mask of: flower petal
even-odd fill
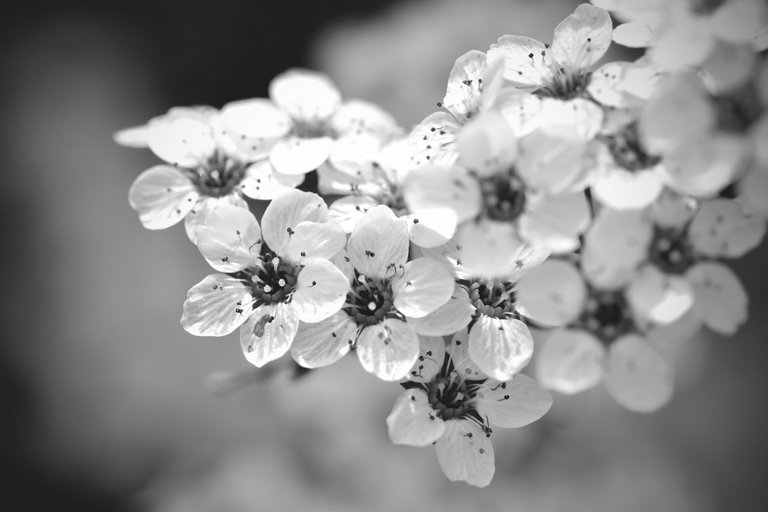
[[[325,222],[328,218],[328,210],[327,206],[321,197],[313,193],[290,189],[275,197],[267,207],[262,218],[262,231],[264,240],[272,251],[279,253],[288,242],[295,230],[297,225],[304,221],[319,222]]]
[[[312,138],[291,137],[281,140],[274,145],[269,154],[270,162],[278,172],[291,175],[303,175],[316,169],[327,160],[330,155],[333,143],[331,137],[318,137]]]
[[[660,168],[662,178],[669,187],[676,191],[696,197],[709,197],[717,194],[735,179],[743,163],[746,152],[745,141],[737,137],[724,135],[692,143],[684,144],[677,147],[674,151],[667,155],[664,166]]]
[[[578,269],[572,264],[563,260],[551,259],[533,268],[521,276],[516,285],[517,308],[520,313],[546,326],[562,326],[573,322],[581,313],[585,303],[587,294],[587,287]]]
[[[592,388],[600,382],[603,376],[603,364],[605,357],[605,349],[598,339],[585,331],[574,329],[556,329],[537,350],[536,365],[536,376],[544,387],[566,394],[574,394]]]
[[[437,415],[430,405],[427,394],[424,390],[415,388],[406,391],[399,395],[390,414],[386,419],[390,440],[396,444],[415,446],[427,446],[438,440],[445,433],[445,423]]]
[[[656,324],[669,324],[681,318],[692,306],[694,298],[694,292],[688,281],[681,276],[665,274],[652,265],[646,265],[638,270],[626,291],[626,297],[635,314],[640,318]]]
[[[404,316],[420,318],[436,310],[449,300],[454,290],[455,285],[452,275],[446,266],[429,258],[421,257],[406,263],[402,275],[398,274],[392,281],[393,304]]]
[[[483,78],[487,66],[485,53],[473,49],[457,58],[451,70],[448,80],[447,90],[441,105],[457,117],[467,119],[471,118],[480,108],[483,88]]]
[[[221,205],[206,216],[205,223],[196,229],[196,242],[199,250],[208,263],[216,270],[227,273],[233,273],[244,269],[253,264],[259,257],[262,242],[261,235],[257,220],[250,211],[231,205]]]
[[[744,205],[745,213],[757,215],[762,217],[768,220],[768,170],[758,169],[753,169],[738,183],[738,200]]]
[[[292,127],[292,122],[289,116],[273,104],[270,100],[263,98],[254,98],[230,102],[223,107],[219,119],[227,134],[235,145],[238,153],[244,156],[249,161],[266,155],[277,140],[287,135]]]
[[[137,177],[130,188],[129,199],[132,208],[138,212],[141,223],[145,228],[155,230],[167,228],[177,223],[188,214],[198,200],[199,194],[193,183],[180,171],[173,167],[162,165],[157,165],[145,171]]]
[[[456,283],[452,295],[447,302],[434,311],[422,317],[418,318],[408,317],[408,322],[418,334],[430,336],[443,336],[450,335],[462,329],[466,328],[470,321],[474,312],[474,307],[470,305],[468,294],[465,288]]]
[[[250,363],[258,367],[263,366],[269,362],[278,359],[288,351],[298,331],[299,321],[297,313],[292,305],[280,302],[275,304],[258,306],[253,312],[246,323],[241,327],[240,336],[241,347],[246,358]]]
[[[637,20],[624,23],[614,28],[612,36],[613,41],[623,46],[634,48],[644,48],[651,45],[655,37],[655,33],[652,27],[644,20]]]
[[[704,62],[714,49],[716,40],[708,29],[699,20],[680,20],[673,26],[663,31],[656,36],[655,44],[648,50],[648,54],[657,65],[666,71],[675,72],[698,66]]]
[[[531,245],[547,249],[554,253],[561,253],[573,251],[579,243],[578,236],[588,228],[590,220],[590,209],[585,195],[581,193],[574,193],[540,198],[528,206],[527,211],[519,218],[519,228],[521,237]]]
[[[125,147],[138,148],[144,148],[148,147],[148,128],[145,124],[140,126],[137,126],[123,129],[113,134],[113,140],[118,144]]]
[[[324,320],[340,310],[350,289],[349,280],[334,264],[327,260],[321,259],[311,259],[306,262],[298,274],[296,286],[292,296],[292,304],[299,319],[303,322],[312,323]]]
[[[197,201],[192,209],[184,219],[184,224],[186,233],[191,242],[196,243],[196,232],[199,227],[204,226],[209,215],[219,207],[225,205],[234,206],[249,212],[249,206],[243,197],[235,193],[219,197],[207,196],[203,196]]]
[[[438,336],[419,336],[419,355],[416,362],[407,376],[408,380],[416,382],[425,383],[432,381],[442,368],[445,361],[446,353],[445,343],[442,337]]]
[[[294,232],[278,255],[293,262],[300,263],[309,258],[331,259],[345,247],[347,239],[343,229],[338,224],[331,222],[319,222],[303,221],[296,225]]]
[[[206,116],[200,114],[191,109],[182,109],[154,118],[148,124],[147,143],[151,151],[166,162],[184,167],[193,167],[205,161],[216,149],[216,144],[210,124]]]
[[[634,412],[651,412],[663,406],[671,399],[674,385],[673,370],[671,365],[659,350],[646,339],[634,334],[630,334],[616,340],[610,347],[608,353],[605,380],[608,391],[624,407]]]
[[[591,186],[596,199],[607,206],[618,210],[627,209],[637,209],[644,208],[654,203],[660,195],[664,187],[661,179],[654,168],[635,171],[629,171],[615,166],[597,178]]]
[[[252,199],[263,200],[270,200],[286,190],[298,187],[304,180],[304,175],[292,175],[280,173],[274,169],[270,161],[265,160],[248,167],[245,175],[240,185],[240,189],[242,193]]]
[[[412,159],[415,166],[419,166],[427,164],[442,165],[448,166],[453,165],[458,155],[455,142],[460,126],[454,116],[446,112],[435,112],[426,118],[412,130],[408,137]]]
[[[732,43],[749,43],[755,35],[768,24],[768,9],[762,0],[731,0],[722,4],[712,15],[710,29],[721,40]]]
[[[349,196],[335,200],[329,207],[329,219],[341,226],[345,233],[351,233],[358,222],[367,211],[380,203],[376,200],[368,196]]]
[[[481,204],[481,192],[477,182],[465,168],[456,166],[448,167],[425,165],[409,173],[403,186],[404,199],[409,210],[417,216],[424,210],[429,211],[436,209],[448,209],[453,210],[459,223],[474,217],[480,212]]]
[[[650,212],[653,223],[662,227],[682,229],[692,218],[696,212],[697,208],[697,202],[693,199],[687,196],[679,194],[666,188],[663,192],[650,208]]]
[[[216,274],[208,276],[190,289],[183,306],[183,312],[181,320],[182,327],[188,332],[197,336],[223,336],[232,332],[244,322],[250,316],[252,299],[249,286],[241,280],[222,274]]]
[[[494,318],[481,315],[470,329],[468,350],[471,358],[483,372],[490,377],[503,381],[508,380],[526,366],[530,360],[533,352],[533,341],[528,327],[521,320],[513,319]]]
[[[585,3],[582,3],[564,20],[555,28],[550,57],[559,64],[573,71],[587,71],[602,58],[610,46],[612,39],[612,22],[609,14],[604,10]]]
[[[481,380],[487,377],[473,360],[469,351],[469,331],[465,328],[455,333],[446,348],[446,350],[453,363],[454,367],[458,374],[466,380]]]
[[[539,41],[529,37],[512,35],[506,35],[499,38],[497,43],[491,45],[487,53],[489,62],[494,61],[499,58],[504,59],[504,77],[519,89],[530,90],[535,90],[545,85],[552,80],[552,76],[550,52],[544,44]]]
[[[490,440],[480,426],[473,422],[466,420],[450,420],[445,423],[445,432],[436,444],[436,452],[439,464],[446,477],[451,481],[463,481],[476,487],[484,487],[491,483],[495,470],[494,451]]]
[[[456,227],[458,223],[458,219],[455,211],[450,208],[423,208],[419,210],[418,215],[412,214],[405,217],[408,222],[409,234],[411,241],[416,245],[423,248],[430,248],[439,246],[448,242],[455,232]]]
[[[413,366],[419,355],[419,340],[414,330],[402,320],[388,318],[379,323],[363,327],[358,337],[356,349],[362,367],[367,371],[386,381],[397,381],[406,376]]]
[[[348,314],[343,311],[339,311],[323,321],[312,323],[301,323],[293,343],[290,349],[293,359],[301,366],[307,368],[316,368],[328,366],[339,360],[349,352],[355,340],[357,328],[356,324],[351,320]]]
[[[297,122],[313,125],[318,124],[330,118],[341,105],[341,96],[335,85],[329,77],[323,74],[303,69],[291,69],[276,76],[269,85],[269,95],[276,105],[282,109]]]
[[[485,382],[481,388],[477,398],[477,409],[481,417],[487,417],[490,425],[506,428],[519,428],[527,425],[541,418],[551,407],[553,402],[551,394],[547,391],[541,388],[535,380],[523,374],[517,374],[510,381],[502,382],[490,380]]]
[[[738,258],[760,245],[766,230],[766,220],[746,215],[741,204],[735,201],[726,199],[714,199],[702,203],[689,228],[689,234],[690,240],[696,251],[704,255],[716,258]]]
[[[704,324],[711,329],[721,334],[732,335],[738,330],[739,326],[746,321],[748,312],[748,296],[743,286],[734,272],[724,265],[713,262],[702,262],[690,269],[686,275],[694,288],[695,298],[693,308]]]
[[[365,133],[373,135],[379,139],[387,139],[399,133],[400,129],[392,116],[375,104],[359,100],[351,100],[342,104],[333,116],[330,122],[331,130],[340,135]]]
[[[459,163],[480,176],[491,176],[497,173],[509,171],[517,155],[517,146],[515,132],[500,112],[493,111],[480,114],[465,126],[457,136],[457,145],[459,153]]]
[[[404,266],[408,256],[409,243],[408,228],[404,219],[398,219],[395,215],[387,206],[379,205],[369,210],[358,223],[349,238],[347,247],[348,255],[356,269],[367,277],[382,279],[391,277]]]

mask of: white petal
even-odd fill
[[[250,314],[252,300],[249,286],[240,280],[221,274],[216,274],[208,276],[189,290],[183,308],[181,323],[186,331],[197,336],[223,336],[232,332],[246,320]]]
[[[405,220],[397,218],[393,212],[386,206],[380,205],[369,210],[358,223],[349,238],[347,248],[349,257],[357,270],[368,277],[382,279],[391,277],[403,267],[407,259],[409,243],[408,230]]]
[[[148,127],[144,125],[123,129],[113,134],[113,140],[118,144],[122,146],[134,148],[144,148],[148,147]]]
[[[657,35],[655,43],[649,50],[649,54],[653,61],[663,69],[670,71],[679,71],[702,64],[714,49],[716,40],[703,23],[689,21],[677,23]]]
[[[665,274],[652,265],[647,265],[638,270],[626,292],[627,299],[635,314],[640,318],[656,324],[669,324],[681,318],[692,306],[694,298],[694,292],[690,284],[684,277],[675,275]]]
[[[429,258],[421,257],[406,263],[402,274],[398,274],[392,282],[393,303],[397,310],[408,317],[420,318],[436,310],[449,300],[454,290],[455,285],[452,275],[446,266]]]
[[[653,28],[646,22],[642,20],[635,20],[620,25],[614,28],[612,36],[613,41],[623,46],[634,48],[644,48],[650,46],[654,40],[655,34]]]
[[[272,148],[269,154],[270,162],[279,173],[294,175],[298,174],[303,175],[316,169],[327,160],[331,152],[333,142],[330,137],[303,138],[298,137],[292,137],[278,141]]]
[[[460,56],[455,62],[449,76],[446,93],[441,105],[458,117],[467,119],[473,116],[480,108],[483,85],[482,81],[486,68],[486,56],[484,52],[473,50]]]
[[[340,311],[325,320],[315,323],[301,323],[290,350],[293,358],[301,367],[312,368],[317,368],[330,365],[339,360],[350,351],[351,346],[355,340],[357,329],[356,325],[345,312]]]
[[[457,373],[466,380],[481,380],[487,377],[473,360],[470,353],[469,333],[467,329],[462,329],[453,335],[449,344],[447,345],[446,350],[450,358]]]
[[[260,200],[270,200],[286,190],[298,187],[304,180],[304,175],[293,175],[283,174],[276,171],[269,160],[265,160],[248,167],[240,187],[241,192],[250,198]]]
[[[448,167],[425,165],[410,173],[403,184],[404,198],[409,210],[417,216],[424,210],[428,212],[438,209],[442,210],[449,209],[453,211],[459,223],[474,217],[480,212],[481,204],[481,195],[478,183],[464,168],[456,166]]]
[[[628,71],[633,67],[633,63],[625,62],[612,62],[603,65],[593,73],[587,87],[587,91],[594,100],[603,105],[618,108],[624,108],[640,106],[641,102],[638,97],[628,92],[628,89],[643,87],[641,84],[624,84],[629,78]],[[639,74],[634,74],[632,78],[637,78]]]
[[[739,192],[738,199],[743,205],[746,213],[756,215],[768,220],[768,170],[755,169],[750,172],[739,182],[738,189]]]
[[[452,115],[446,112],[435,112],[427,117],[410,132],[408,139],[413,163],[417,166],[428,164],[443,165],[449,166],[454,163],[458,154],[455,143],[456,135],[460,131],[460,126]]]
[[[148,124],[147,142],[150,149],[159,157],[169,163],[185,167],[194,167],[205,161],[216,150],[216,143],[209,123],[205,117],[192,112],[187,110],[172,113],[152,119]]]
[[[345,172],[341,172],[328,162],[326,162],[318,168],[316,172],[318,177],[318,193],[325,195],[369,194],[381,191],[381,186],[372,182],[363,176],[354,176]]]
[[[419,318],[408,317],[408,322],[414,329],[419,334],[431,336],[443,336],[450,335],[462,329],[466,328],[469,323],[474,312],[474,307],[471,306],[466,289],[456,283],[453,293],[446,303],[431,313]]]
[[[169,166],[159,165],[146,170],[136,178],[129,191],[129,200],[132,208],[138,212],[142,225],[148,229],[164,229],[177,223],[188,214],[198,200],[199,194],[193,183],[180,170]]]
[[[500,92],[496,102],[496,107],[512,128],[517,137],[522,137],[531,133],[538,127],[541,115],[542,105],[542,100],[537,96],[520,91],[516,89],[508,88]]]
[[[768,8],[762,0],[729,0],[717,9],[712,15],[710,28],[717,37],[724,41],[735,43],[749,43],[756,33],[765,28],[768,23]]]
[[[531,248],[519,239],[515,225],[507,222],[484,221],[464,223],[458,230],[449,247],[453,245],[456,265],[461,274],[470,277],[493,278],[506,278],[521,269],[526,263],[519,255]]]
[[[603,364],[605,357],[605,349],[599,340],[585,331],[572,329],[556,329],[537,350],[536,365],[536,376],[543,386],[565,394],[574,394],[591,388],[600,382],[603,376]]]
[[[407,376],[408,380],[423,383],[427,383],[433,380],[440,371],[445,361],[446,351],[445,343],[442,337],[438,336],[419,336],[419,355],[417,360],[413,367]]]
[[[309,258],[331,259],[345,247],[347,239],[343,229],[338,224],[331,222],[319,222],[303,221],[296,225],[294,232],[278,255],[299,264]]]
[[[576,71],[586,71],[604,56],[612,41],[612,24],[610,16],[605,10],[583,3],[570,15],[556,27],[551,50],[551,58],[568,69]]]
[[[572,264],[563,260],[551,259],[532,269],[521,276],[516,285],[517,308],[520,313],[546,326],[562,326],[572,322],[580,315],[586,300],[587,288],[579,270]]]
[[[386,419],[390,440],[396,444],[415,446],[427,446],[438,440],[445,431],[445,424],[442,419],[438,418],[435,411],[430,406],[426,392],[422,389],[414,388],[406,391],[399,395],[390,414]]]
[[[610,393],[623,407],[635,412],[651,412],[665,405],[671,398],[674,385],[673,370],[671,365],[659,350],[646,339],[631,333],[619,339],[612,344],[608,352],[605,382]]]
[[[450,481],[464,481],[469,484],[478,487],[484,487],[491,483],[495,470],[495,465],[493,447],[490,440],[483,431],[476,423],[465,420],[450,420],[446,422],[445,434],[436,442],[436,451],[439,464],[443,472]]]
[[[272,251],[279,253],[287,243],[298,224],[305,221],[318,222],[325,222],[328,218],[328,210],[327,206],[321,197],[313,193],[290,189],[275,197],[267,207],[262,218],[262,231],[264,240]]]
[[[591,187],[596,199],[610,208],[619,209],[638,209],[647,207],[656,201],[663,189],[663,183],[655,168],[636,171],[629,171],[616,167],[610,169],[596,179]]]
[[[666,188],[652,206],[650,211],[653,223],[662,227],[682,229],[693,217],[697,209],[697,202],[693,199],[684,195],[679,194]]]
[[[529,37],[506,35],[499,38],[497,43],[491,45],[487,53],[489,62],[501,58],[505,60],[504,77],[520,89],[535,90],[547,84],[552,78],[550,52],[543,43]]]
[[[745,141],[735,136],[720,136],[694,143],[683,144],[677,147],[675,151],[667,155],[662,171],[661,176],[669,187],[679,192],[697,197],[709,197],[718,193],[735,179],[742,166],[747,149]]]
[[[351,233],[358,222],[367,211],[380,203],[376,200],[368,196],[349,196],[335,200],[329,207],[329,216],[330,220],[339,224],[346,233]]]
[[[528,243],[534,246],[546,248],[554,253],[560,253],[569,252],[578,247],[578,236],[585,231],[590,221],[590,210],[586,197],[580,193],[566,194],[542,198],[527,207],[527,211],[519,218],[519,226],[521,237]]]
[[[487,417],[490,425],[506,428],[519,428],[527,425],[539,419],[552,407],[552,397],[549,392],[541,388],[535,380],[523,374],[517,374],[510,381],[500,382],[490,380],[485,382],[480,391],[477,398],[477,411],[483,417]]]
[[[333,140],[328,160],[331,165],[338,170],[360,179],[372,182],[377,180],[377,170],[374,166],[383,142],[376,135],[365,133],[344,135]]]
[[[272,100],[295,120],[303,123],[314,124],[327,120],[341,106],[341,97],[339,91],[329,77],[321,73],[300,69],[291,69],[275,77],[269,85],[269,95]]]
[[[726,199],[714,199],[702,203],[689,228],[690,241],[697,252],[707,256],[714,257],[740,258],[760,244],[766,232],[766,223],[765,219],[746,215],[741,204],[735,201]]]
[[[248,160],[252,160],[266,155],[277,140],[288,134],[292,126],[292,122],[289,116],[267,99],[261,98],[255,98],[236,101],[227,104],[222,108],[219,120],[223,128],[236,147],[236,151]]]
[[[481,315],[470,329],[469,336],[469,353],[471,358],[486,375],[501,381],[508,380],[526,366],[530,360],[533,352],[533,341],[528,327],[521,321],[514,319],[501,319]]]
[[[299,319],[303,322],[314,323],[325,319],[338,312],[344,303],[350,287],[348,278],[331,262],[323,259],[312,259],[307,261],[298,274],[296,288],[293,294],[292,304]]]
[[[732,335],[738,330],[739,326],[746,321],[748,312],[748,296],[743,286],[736,275],[727,266],[714,262],[705,262],[695,265],[686,275],[694,288],[695,298],[693,308],[704,324],[711,329],[721,334]]]
[[[508,171],[513,164],[517,155],[517,144],[514,130],[500,113],[494,111],[481,114],[466,125],[459,133],[457,137],[457,143],[460,163],[480,176],[491,176],[497,173]]]
[[[242,270],[251,265],[259,258],[262,243],[260,230],[256,219],[250,211],[231,205],[221,205],[206,216],[205,223],[196,229],[196,241],[198,248],[203,256],[213,268],[221,272],[230,273]]]
[[[396,319],[387,318],[380,323],[363,327],[357,341],[356,350],[362,366],[367,371],[386,381],[397,381],[406,376],[413,366],[419,355],[419,340],[412,328],[403,321]]]
[[[195,204],[192,210],[188,213],[184,219],[185,230],[188,237],[193,243],[196,243],[196,232],[198,228],[205,225],[207,217],[220,206],[234,206],[249,212],[249,206],[243,197],[235,192],[227,195],[218,197],[208,196],[202,196]]]
[[[350,100],[341,105],[331,120],[331,127],[334,132],[340,135],[355,133],[364,133],[373,135],[380,139],[385,139],[398,134],[400,130],[394,118],[378,106],[369,102],[358,100]]]
[[[456,227],[458,223],[458,218],[455,211],[450,208],[423,208],[419,210],[418,215],[412,214],[405,217],[408,222],[409,234],[411,241],[416,245],[423,248],[430,248],[439,246],[448,242],[455,232]]]
[[[278,359],[288,351],[298,329],[299,320],[296,312],[292,304],[281,303],[260,306],[254,310],[246,323],[241,327],[240,336],[241,347],[246,358],[253,365],[260,367],[271,361]]]
[[[756,65],[757,57],[751,46],[747,44],[729,44],[720,42],[707,60],[703,65],[707,80],[711,80],[720,94],[727,93],[738,94],[738,89],[744,86],[752,79]]]

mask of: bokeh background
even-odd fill
[[[204,384],[212,372],[248,371],[235,335],[222,339],[193,338],[178,323],[186,290],[210,271],[179,226],[164,232],[144,231],[126,199],[132,179],[156,161],[149,152],[118,147],[110,138],[117,129],[142,123],[174,105],[222,105],[231,100],[266,95],[269,79],[289,67],[304,66],[329,72],[345,96],[379,101],[407,127],[435,110],[454,59],[468,49],[485,49],[501,34],[518,33],[549,41],[553,27],[576,6],[568,0],[450,0],[298,2],[139,0],[128,2],[27,2],[5,13],[0,39],[0,147],[3,280],[2,301],[3,334],[0,349],[0,464],[4,510],[152,511],[347,510],[677,511],[764,510],[768,459],[768,342],[766,244],[735,265],[751,296],[750,322],[732,339],[704,334],[677,350],[677,392],[670,406],[652,416],[634,415],[616,407],[601,389],[568,400],[558,397],[551,413],[536,425],[495,435],[497,473],[492,485],[483,490],[446,482],[431,450],[391,446],[383,421],[400,389],[364,373],[353,358],[293,381],[283,373],[225,398],[214,396]]]

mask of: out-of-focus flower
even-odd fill
[[[493,427],[518,428],[530,424],[543,416],[551,407],[552,399],[549,393],[538,386],[535,381],[521,373],[506,381],[486,378],[472,362],[467,352],[467,332],[462,332],[455,335],[447,349],[442,338],[428,338],[423,341],[418,361],[409,375],[409,380],[402,385],[407,389],[397,399],[392,411],[386,420],[390,438],[394,443],[415,446],[435,444],[439,465],[450,481],[463,481],[477,487],[487,486],[492,480],[495,470],[494,452],[490,439]]]
[[[329,365],[341,358],[351,349],[355,350],[364,369],[384,380],[392,381],[402,379],[419,356],[419,340],[417,332],[407,318],[420,318],[436,310],[450,299],[454,289],[454,282],[447,267],[429,258],[418,258],[408,261],[409,242],[407,220],[396,217],[389,207],[380,205],[372,208],[360,219],[349,237],[345,268],[351,287],[341,311],[322,322],[303,325],[292,348],[292,355],[300,365],[311,368]]]
[[[343,249],[346,238],[342,229],[334,223],[328,223],[328,209],[320,197],[312,193],[290,190],[276,197],[265,210],[261,228],[253,215],[245,209],[224,205],[211,212],[207,224],[197,229],[198,248],[212,267],[222,273],[210,275],[189,290],[180,322],[186,331],[198,336],[225,336],[240,326],[240,342],[246,359],[257,367],[280,357],[288,351],[299,328],[299,322],[318,322],[332,316],[342,307],[349,288],[349,279],[329,260]]]

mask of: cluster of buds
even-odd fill
[[[237,101],[221,107],[180,107],[115,136],[119,144],[148,148],[164,162],[138,175],[128,199],[147,229],[163,229],[184,220],[187,235],[215,272],[188,290],[181,320],[184,329],[195,336],[225,336],[238,329],[244,357],[258,368],[286,356],[305,369],[325,368],[354,351],[364,371],[405,388],[386,420],[392,442],[414,446],[435,445],[440,466],[447,477],[477,486],[489,485],[494,473],[493,429],[524,427],[545,415],[553,402],[550,389],[567,396],[603,383],[621,407],[637,412],[652,412],[671,400],[674,370],[665,343],[692,337],[702,328],[732,335],[747,318],[747,293],[723,260],[740,257],[762,243],[768,217],[768,76],[768,7],[761,0],[671,1],[596,0],[580,6],[556,27],[551,45],[523,36],[504,35],[486,51],[471,51],[456,59],[440,109],[410,129],[403,129],[380,107],[360,100],[343,101],[333,82],[323,74],[293,68],[272,80],[268,97]],[[637,61],[599,63],[613,42],[646,50]],[[308,172],[317,174],[317,190],[298,190]],[[522,374],[535,354],[532,377]],[[614,27],[610,12],[627,23]],[[543,335],[534,344],[531,327]]]

